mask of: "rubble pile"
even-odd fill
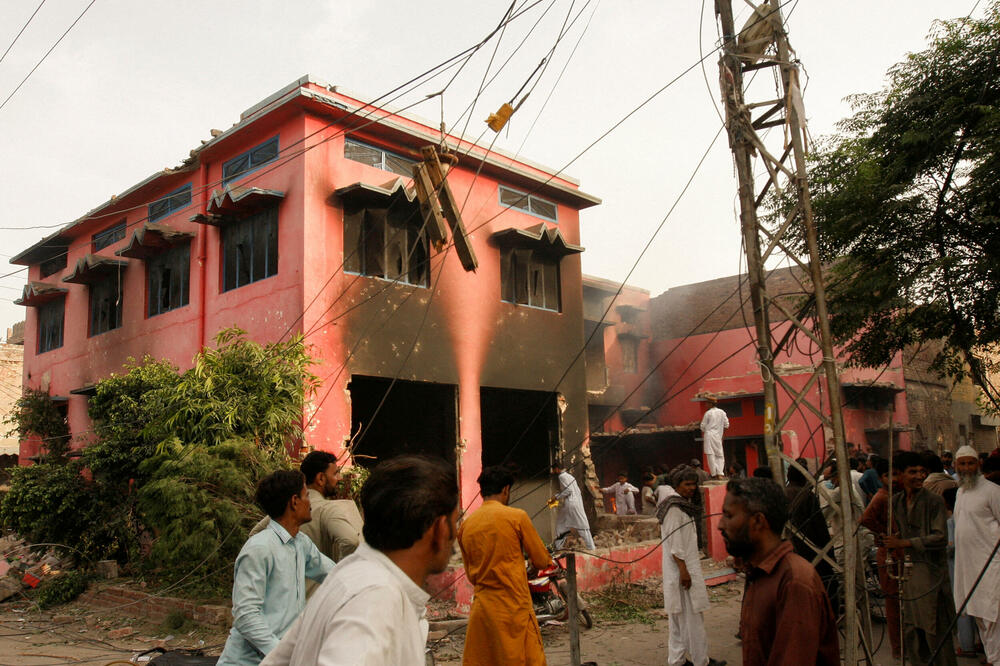
[[[27,588],[36,588],[42,580],[56,575],[73,567],[71,558],[60,554],[52,548],[35,547],[24,539],[14,535],[0,537],[0,602],[7,601]]]
[[[655,517],[635,516],[616,516],[607,514],[599,517],[598,527],[593,535],[595,545],[599,548],[611,548],[659,539],[659,525]]]

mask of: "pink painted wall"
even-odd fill
[[[69,418],[73,434],[84,439],[90,428],[85,397],[68,393],[118,371],[129,357],[166,358],[185,370],[199,349],[221,329],[238,325],[259,341],[272,341],[288,333],[303,332],[318,361],[314,371],[325,383],[304,411],[307,447],[340,452],[351,433],[351,405],[347,387],[352,374],[432,382],[457,386],[459,462],[464,505],[473,505],[481,463],[480,386],[563,393],[566,406],[561,418],[565,448],[574,449],[587,437],[584,363],[572,363],[583,343],[580,255],[568,255],[560,262],[562,311],[554,312],[501,302],[499,249],[489,240],[494,232],[510,227],[527,228],[543,222],[540,218],[499,205],[499,183],[527,192],[541,186],[536,195],[558,204],[558,229],[569,244],[580,244],[578,200],[564,191],[578,187],[562,175],[543,186],[532,180],[552,175],[530,164],[492,153],[501,164],[488,164],[476,175],[480,163],[467,158],[447,176],[453,193],[464,205],[463,218],[480,265],[475,272],[464,271],[454,251],[431,255],[432,288],[419,288],[345,273],[341,204],[336,189],[359,182],[379,186],[398,178],[395,174],[344,158],[343,113],[323,102],[299,97],[255,114],[246,125],[202,147],[190,172],[160,175],[64,233],[73,237],[67,269],[43,281],[56,284],[89,249],[91,235],[125,218],[129,226],[126,238],[98,253],[113,257],[147,217],[146,204],[188,182],[194,187],[192,204],[156,222],[198,234],[192,243],[189,305],[155,317],[146,317],[146,269],[143,261],[132,260],[122,272],[124,322],[120,328],[94,337],[86,337],[89,308],[87,287],[68,284],[63,347],[36,355],[37,309],[27,307],[25,385],[48,388],[52,395],[69,396]],[[219,229],[187,221],[204,210],[209,194],[221,189],[222,163],[278,134],[280,158],[230,183],[282,191],[285,195],[278,209],[278,275],[226,292],[221,291],[222,265]],[[390,125],[369,125],[351,137],[418,160],[420,147],[439,141],[438,130],[396,115]],[[308,82],[303,89],[330,98],[338,93]],[[415,350],[402,366],[426,312],[426,322]],[[22,444],[22,461],[37,452],[37,444]],[[542,514],[540,532],[550,532],[548,513]],[[30,279],[39,280],[38,265],[30,267]],[[485,155],[484,150],[463,144],[471,153]],[[339,94],[345,104],[358,102]]]
[[[691,336],[685,339],[657,340],[653,341],[653,358],[669,357],[659,370],[659,380],[668,399],[656,416],[659,425],[679,425],[699,422],[708,405],[696,397],[707,393],[719,395],[721,399],[738,398],[741,393],[760,394],[763,388],[747,328],[739,328]],[[822,457],[826,444],[819,420],[807,407],[796,411],[783,428],[783,440],[790,455],[811,458]],[[844,408],[846,440],[863,446],[866,441],[865,428],[878,427],[886,421],[885,414],[866,410]],[[795,389],[801,389],[809,379],[809,366],[820,359],[794,351],[787,356],[777,359],[776,365],[784,380]],[[842,369],[841,382],[868,381],[891,382],[900,387],[905,386],[901,358],[899,354],[885,371],[850,368]],[[727,436],[763,434],[763,417],[753,416],[753,398],[743,398],[743,417],[731,419]],[[821,377],[808,394],[810,401],[828,408],[825,379]],[[895,421],[905,426],[908,421],[904,392],[895,396]],[[778,389],[779,410],[792,402],[791,398],[780,385]],[[899,445],[909,447],[909,433],[899,433]],[[783,325],[776,325],[776,336],[783,334]]]

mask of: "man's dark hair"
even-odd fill
[[[945,450],[947,451],[942,452],[940,456],[942,460],[946,459],[953,460],[954,457],[951,451]]]
[[[696,468],[686,465],[680,465],[670,473],[670,485],[675,487],[685,481],[693,481],[697,484],[700,480]]]
[[[326,471],[331,464],[336,464],[337,460],[337,456],[325,451],[312,451],[304,457],[300,465],[300,470],[305,478],[305,482],[308,486],[315,481],[317,475]]]
[[[921,455],[912,451],[900,451],[894,455],[893,467],[902,472],[909,468],[918,466],[923,467],[925,464]]]
[[[628,473],[625,471],[619,471],[617,474],[618,477],[622,477],[623,476],[627,478],[628,477]]]
[[[774,478],[773,471],[770,466],[764,465],[755,468],[752,475],[755,478],[763,478],[772,479]]]
[[[363,537],[370,546],[381,551],[393,551],[409,548],[420,539],[439,517],[451,515],[458,503],[458,487],[455,469],[443,460],[422,456],[400,456],[382,462],[374,468],[361,490],[360,498],[364,519]]]
[[[928,473],[941,473],[944,471],[943,464],[939,456],[935,453],[929,450],[925,450],[920,454],[923,461],[923,466],[927,469]]]
[[[732,479],[726,485],[727,493],[742,504],[750,514],[760,513],[764,515],[771,531],[780,536],[788,517],[788,502],[784,490],[771,479],[761,478],[750,478],[746,479]]]
[[[641,479],[643,483],[645,483],[649,481],[655,481],[655,475],[651,472],[647,472],[643,474],[642,479]]]
[[[981,470],[984,475],[994,472],[1000,471],[1000,457],[994,456],[987,456],[981,466]]]
[[[874,469],[880,478],[883,475],[888,474],[889,468],[889,463],[888,459],[880,458],[875,461]],[[898,462],[897,465],[898,468]]]
[[[795,466],[790,466],[787,471],[786,477],[788,485],[800,486],[804,486],[807,484],[807,480],[804,474]]]
[[[514,482],[514,475],[510,469],[503,465],[488,467],[483,469],[477,480],[480,487],[481,495],[484,497],[500,494],[505,487],[512,486]]]
[[[555,469],[557,468],[561,470],[565,470],[566,468],[564,464],[561,461],[558,460],[551,462],[550,469]]]
[[[852,468],[856,471],[863,471],[867,464],[865,456],[857,456],[852,462]]]
[[[948,510],[952,512],[954,511],[958,488],[954,486],[944,489],[942,496]]]
[[[278,470],[262,478],[258,484],[256,491],[256,501],[272,520],[276,520],[283,515],[292,497],[299,495],[304,487],[304,475],[298,470]]]

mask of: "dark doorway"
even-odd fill
[[[480,391],[482,443],[482,463],[484,467],[510,462],[515,463],[519,469],[519,475],[521,479],[544,477],[548,475],[552,452],[558,449],[559,439],[559,425],[557,413],[557,395],[548,392],[482,387]]]
[[[548,392],[482,387],[480,391],[482,453],[483,467],[509,462],[518,467],[517,481],[511,492],[511,505],[526,511],[543,540],[548,541],[553,538],[553,513],[546,509],[546,501],[552,494],[549,473],[553,452],[558,450],[561,436],[558,413],[557,395]]]
[[[404,454],[421,454],[438,456],[455,463],[457,436],[457,393],[454,385],[397,380],[393,385],[390,379],[353,375],[348,386],[351,395],[352,417],[352,433],[364,433],[354,451],[358,464],[370,467],[382,460]]]

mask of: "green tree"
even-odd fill
[[[157,441],[146,434],[151,425],[161,423],[165,417],[164,407],[159,397],[176,387],[180,381],[177,368],[170,363],[146,357],[140,365],[130,358],[122,374],[113,374],[99,382],[88,404],[88,413],[94,424],[96,440],[83,450],[84,460],[96,478],[106,483],[119,486],[134,481],[140,485],[144,480],[140,474],[140,465],[155,454]]]
[[[70,440],[68,424],[64,415],[58,408],[47,392],[39,389],[25,388],[20,396],[15,402],[10,412],[4,419],[4,423],[12,426],[7,436],[17,434],[21,440],[34,436],[39,438],[46,453],[48,462],[62,464],[66,463]]]
[[[1000,340],[1000,103],[1000,4],[994,0],[983,19],[935,22],[926,50],[912,54],[889,70],[887,86],[879,92],[851,97],[854,115],[838,124],[839,133],[822,141],[811,166],[810,177],[823,258],[832,265],[828,289],[835,336],[845,347],[853,364],[880,367],[908,344],[937,339],[947,342],[933,364],[942,373],[961,378],[969,368],[974,381],[985,389],[990,385],[982,361]]]
[[[290,443],[302,437],[302,411],[306,397],[315,391],[319,381],[309,370],[313,361],[300,334],[285,342],[277,342],[264,345],[247,339],[245,331],[233,328],[221,331],[216,337],[217,349],[204,349],[196,359],[192,369],[184,373],[177,385],[157,392],[155,398],[164,409],[164,419],[147,427],[145,433],[159,440],[161,447],[178,441],[183,444],[213,446],[232,439],[246,439],[271,452],[283,452]]]

